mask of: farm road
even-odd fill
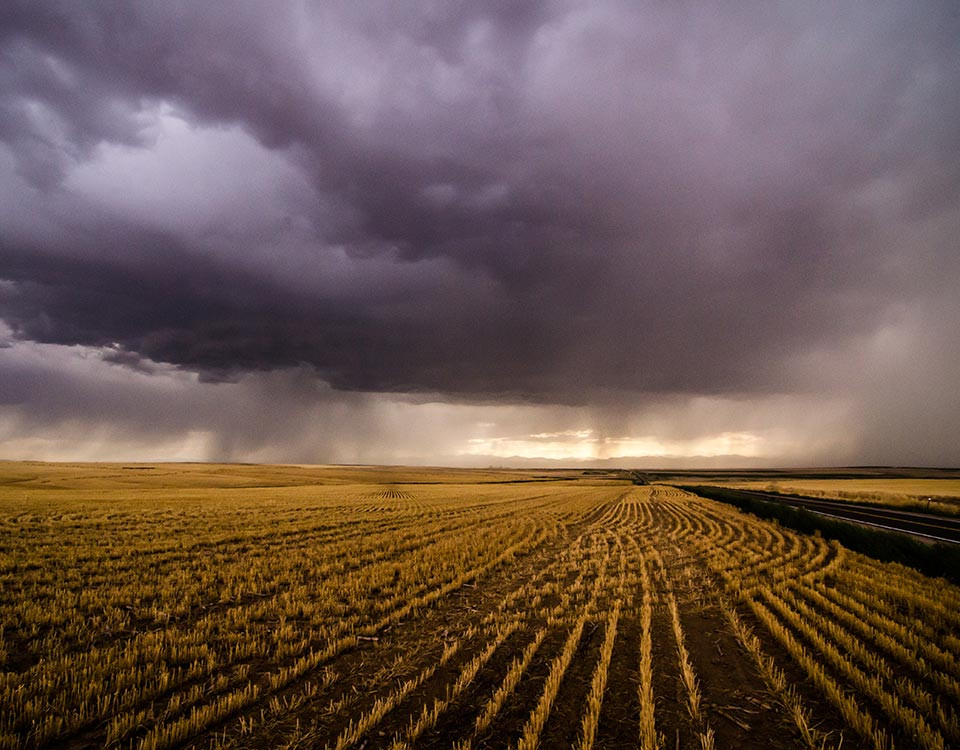
[[[960,544],[960,519],[954,519],[928,514],[896,510],[856,504],[849,502],[797,497],[750,490],[736,490],[740,493],[800,508],[826,516],[897,532],[904,533],[946,543]]]

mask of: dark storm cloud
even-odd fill
[[[842,3],[828,9],[762,2],[713,11],[693,3],[420,3],[220,4],[7,2],[0,12],[0,135],[8,150],[5,199],[37,217],[0,232],[0,314],[20,339],[111,347],[113,361],[172,363],[214,380],[304,364],[341,390],[433,391],[454,398],[580,402],[620,392],[755,393],[818,389],[826,376],[797,365],[807,353],[840,351],[900,317],[926,295],[948,295],[958,273],[954,233],[960,182],[960,21],[955,3]],[[95,207],[69,177],[111,143],[149,151],[156,137],[144,123],[165,107],[197,129],[238,129],[307,179],[301,200],[277,199],[285,220],[230,234],[247,215],[237,207],[215,215],[201,232],[155,227],[116,204]],[[345,269],[342,283],[330,282],[332,257]],[[942,338],[953,336],[943,320],[932,321]],[[232,235],[229,253],[216,243]]]

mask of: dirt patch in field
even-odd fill
[[[418,748],[433,749],[447,748],[457,741],[471,735],[477,719],[485,707],[490,698],[505,678],[515,658],[518,658],[531,639],[531,631],[515,633],[496,651],[488,662],[481,668],[468,688],[456,699],[440,717],[434,728],[423,735],[416,744]]]
[[[590,690],[593,674],[597,664],[604,634],[603,623],[598,621],[587,621],[572,661],[565,672],[550,715],[541,735],[541,746],[546,748],[563,747],[582,735],[581,722]]]
[[[716,733],[717,747],[760,747],[785,750],[796,747],[795,729],[784,722],[784,717],[774,699],[750,663],[749,656],[740,649],[721,612],[715,608],[681,613],[687,647],[693,667],[698,676],[703,697],[703,707],[711,727]]]
[[[666,748],[678,747],[682,750],[700,748],[686,710],[686,700],[683,686],[680,680],[680,670],[676,642],[672,630],[669,614],[664,607],[653,612],[651,623],[651,635],[653,659],[653,686],[655,709],[656,732],[664,737]]]
[[[633,614],[621,617],[609,667],[607,687],[603,700],[595,746],[600,750],[633,750],[637,747],[639,732],[639,662],[641,631],[639,618]]]
[[[474,739],[472,746],[474,750],[500,750],[512,746],[519,738],[531,712],[535,709],[542,694],[544,685],[554,659],[561,651],[569,633],[569,627],[564,626],[553,630],[546,636],[524,677],[520,682],[515,693],[511,696],[498,714],[491,727]]]

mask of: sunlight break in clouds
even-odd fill
[[[702,436],[684,440],[669,440],[654,436],[632,437],[597,437],[591,429],[547,433],[539,433],[517,437],[474,438],[469,440],[464,455],[487,455],[496,457],[543,458],[554,460],[603,460],[630,457],[708,457],[723,456],[766,457],[764,438],[747,432],[726,432],[711,436]]]

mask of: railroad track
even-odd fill
[[[848,502],[796,497],[751,490],[736,490],[744,494],[808,510],[824,516],[855,522],[860,524],[921,537],[945,543],[960,544],[960,519],[953,519],[935,515],[860,505]]]

